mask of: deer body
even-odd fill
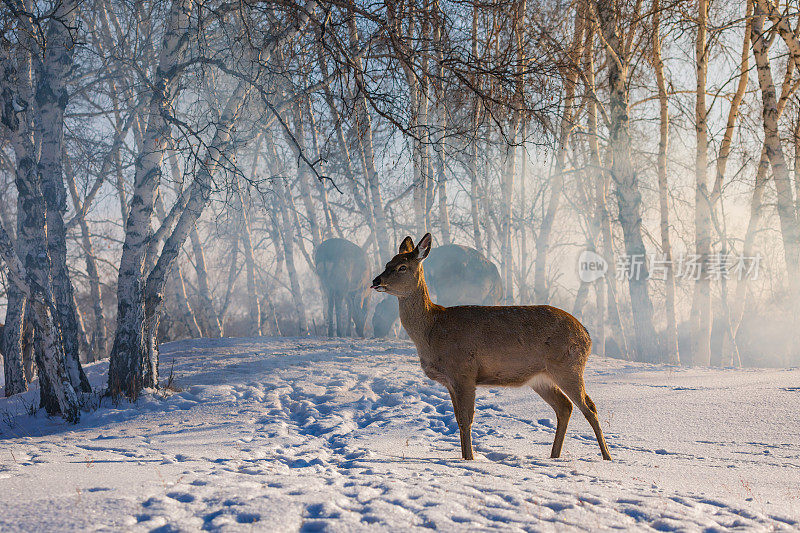
[[[351,336],[351,324],[355,324],[356,333],[363,337],[368,293],[369,269],[366,253],[356,244],[342,238],[332,238],[324,241],[317,247],[314,253],[316,272],[319,277],[326,296],[328,327],[328,336],[334,336],[334,316],[336,325],[336,336]]]
[[[426,234],[415,249],[408,236],[401,246],[399,254],[387,264],[386,270],[373,281],[373,288],[398,296],[401,323],[416,346],[422,368],[427,376],[445,386],[450,394],[460,431],[463,459],[474,459],[471,438],[476,386],[522,386],[529,383],[556,412],[557,426],[551,457],[559,457],[572,407],[570,400],[575,403],[593,427],[604,459],[611,459],[601,430],[594,404],[585,392],[583,373],[591,348],[591,341],[588,333],[578,320],[565,311],[549,306],[466,306],[444,307],[432,302],[428,294],[422,263],[430,248],[430,234]]]

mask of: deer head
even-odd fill
[[[431,233],[426,233],[415,247],[410,236],[405,237],[399,248],[399,253],[387,263],[385,270],[372,281],[372,288],[379,292],[385,292],[401,298],[405,297],[411,294],[424,282],[422,262],[429,254],[432,242]]]

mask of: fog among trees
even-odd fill
[[[397,310],[368,288],[405,236],[432,232],[435,244],[468,246],[475,259],[443,274],[468,282],[455,292],[491,304],[560,306],[581,320],[592,336],[594,354],[646,362],[706,366],[799,366],[800,356],[800,10],[796,2],[707,0],[452,1],[448,0],[263,2],[249,1],[4,0],[0,49],[0,307],[5,395],[17,394],[38,376],[43,408],[77,422],[83,395],[91,390],[81,365],[109,357],[108,395],[135,399],[144,388],[163,385],[168,362],[159,361],[159,344],[177,339],[220,336],[404,335],[391,321]]]

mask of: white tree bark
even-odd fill
[[[642,201],[638,176],[634,169],[631,154],[630,119],[628,84],[630,41],[626,43],[621,34],[618,8],[612,0],[597,0],[595,4],[602,37],[607,53],[607,65],[610,96],[610,150],[613,158],[611,174],[615,184],[620,223],[622,227],[626,253],[629,257],[643,259],[647,256],[643,238],[641,217]],[[653,307],[648,291],[649,272],[645,263],[637,276],[629,276],[628,284],[636,338],[634,352],[639,360],[658,352],[659,346],[653,323]]]
[[[32,317],[26,314],[28,298],[24,292],[19,289],[15,283],[9,283],[7,294],[7,309],[5,321],[5,326],[0,335],[0,354],[4,359],[4,373],[5,379],[4,394],[8,397],[28,390],[28,383],[30,383],[24,370],[24,328],[27,320],[29,328]],[[13,245],[18,256],[22,254],[22,250],[18,247],[22,244],[17,240]],[[17,234],[21,233],[19,226],[22,222],[23,217],[19,216]],[[21,212],[21,203],[19,197],[17,212]],[[0,224],[4,224],[5,217],[0,217]]]
[[[366,182],[369,192],[369,198],[375,223],[374,231],[382,260],[387,260],[393,256],[389,241],[389,237],[378,173],[375,164],[375,158],[372,121],[367,104],[364,74],[361,56],[358,52],[360,41],[354,17],[349,17],[348,26],[356,84],[355,119],[357,127],[359,143],[364,171],[366,175]]]
[[[794,203],[790,175],[778,134],[778,120],[779,112],[774,83],[772,77],[768,52],[768,46],[764,39],[764,30],[763,26],[767,13],[776,24],[778,30],[790,51],[790,56],[800,71],[800,42],[783,17],[778,14],[773,4],[768,0],[757,0],[754,11],[752,44],[757,66],[758,77],[762,95],[763,110],[762,114],[764,126],[766,151],[773,173],[776,192],[777,209],[781,227],[788,286],[792,299],[796,299],[800,291],[800,230],[797,211]]]
[[[215,308],[209,281],[208,271],[206,265],[204,246],[201,240],[195,223],[191,226],[189,234],[194,258],[194,264],[197,283],[197,289],[199,300],[199,306],[197,310],[198,319],[205,336],[211,338],[218,338],[222,337],[222,326],[219,315]],[[177,252],[175,256],[177,259]]]
[[[564,91],[562,115],[559,127],[559,135],[554,172],[550,181],[551,187],[550,195],[536,241],[536,255],[534,269],[534,301],[538,304],[546,304],[549,300],[549,289],[546,283],[546,269],[552,229],[559,206],[563,189],[567,155],[572,131],[574,127],[575,103],[575,93],[578,76],[578,67],[582,53],[582,47],[584,43],[584,21],[585,17],[582,7],[578,6],[575,11],[573,38],[568,55],[568,66],[563,76]]]
[[[667,172],[667,154],[669,134],[669,118],[668,97],[661,50],[662,46],[660,34],[661,6],[660,1],[656,0],[653,5],[652,62],[656,77],[658,90],[660,115],[659,144],[657,160],[660,219],[660,231],[662,250],[666,266],[665,287],[665,299],[666,325],[664,353],[664,362],[675,364],[680,363],[675,308],[675,284],[670,236]]]
[[[85,216],[88,209],[80,200],[71,165],[65,153],[64,164],[64,174],[76,213],[75,217],[81,230],[81,240],[86,266],[86,273],[89,280],[90,291],[94,316],[94,328],[92,336],[91,349],[86,362],[96,361],[106,356],[107,344],[106,327],[101,292],[101,284],[91,238],[91,232]]]
[[[442,239],[442,244],[450,244],[452,240],[447,191],[448,173],[446,166],[447,156],[447,148],[446,135],[448,120],[448,107],[444,87],[444,53],[443,48],[444,30],[442,26],[444,22],[439,0],[434,0],[432,7],[434,22],[434,44],[436,52],[436,61],[433,65],[433,69],[436,74],[434,83],[436,92],[435,119],[437,129],[436,134],[438,138],[434,147],[438,201],[438,206]]]
[[[91,387],[81,367],[78,319],[73,303],[73,290],[67,266],[66,233],[63,217],[67,208],[62,165],[64,126],[64,112],[68,101],[67,80],[73,62],[74,36],[70,34],[70,29],[75,27],[77,1],[65,0],[57,4],[46,30],[44,53],[36,86],[34,113],[36,132],[40,143],[38,165],[38,171],[47,211],[47,233],[53,290],[56,307],[56,318],[60,326],[67,370],[73,387],[89,393]]]
[[[3,358],[4,374],[4,395],[8,397],[28,390],[28,385],[25,375],[23,363],[23,328],[25,317],[25,311],[27,299],[24,293],[17,288],[15,284],[10,284],[7,295],[7,310],[4,327],[0,331],[0,354]]]
[[[249,212],[249,202],[245,201],[244,193],[237,177],[236,184],[236,192],[241,211],[242,223],[242,233],[241,238],[245,259],[247,290],[249,329],[250,336],[258,336],[262,335],[261,323],[262,319],[261,310],[256,281],[256,269],[252,237],[252,231]],[[260,141],[256,145],[256,151],[254,156],[253,169],[252,173],[254,176],[257,165],[258,159],[258,150],[260,146]]]
[[[187,237],[195,227],[197,221],[210,200],[214,174],[227,157],[232,137],[232,129],[242,110],[246,99],[252,87],[248,82],[240,81],[229,98],[217,125],[214,137],[209,145],[204,161],[188,189],[188,200],[172,232],[165,242],[157,262],[147,278],[145,289],[145,314],[148,325],[147,330],[148,340],[147,344],[151,367],[157,376],[157,350],[156,339],[159,309],[163,298],[163,293],[171,266],[178,255]],[[215,327],[211,325],[211,333],[221,336],[221,328],[217,318]],[[214,305],[209,300],[205,305]],[[198,249],[194,260],[198,260]]]
[[[8,268],[10,279],[29,301],[34,313],[36,333],[40,348],[36,358],[39,369],[40,395],[41,404],[49,414],[61,414],[68,422],[76,423],[81,419],[78,399],[67,372],[59,326],[55,318],[56,308],[52,293],[52,286],[46,234],[47,230],[45,202],[40,189],[32,156],[27,156],[19,159],[16,180],[22,208],[21,232],[16,236],[22,243],[24,261],[18,256],[4,227],[0,223],[0,252]],[[32,149],[32,144],[25,142],[25,135],[20,135],[18,128],[12,131],[17,149]],[[4,112],[2,122],[7,125],[8,117]]]
[[[170,113],[181,72],[177,67],[182,62],[187,50],[192,0],[174,0],[167,22],[148,111],[148,118],[141,151],[136,161],[133,196],[126,222],[125,238],[119,272],[117,295],[118,300],[117,329],[110,359],[108,385],[112,396],[123,394],[134,399],[142,388],[156,386],[156,377],[151,371],[152,366],[147,358],[147,347],[145,337],[145,305],[144,296],[145,274],[144,270],[155,200],[161,176],[161,164],[170,132],[170,126],[165,117]]]
[[[26,48],[18,71],[12,59],[3,51],[1,56],[3,75],[0,81],[0,122],[7,128],[17,161],[15,180],[18,194],[18,225],[17,244],[22,256],[17,255],[4,227],[0,236],[0,250],[9,269],[9,275],[19,291],[28,299],[41,349],[36,359],[39,368],[41,405],[51,414],[61,413],[69,422],[77,422],[80,417],[78,400],[65,364],[64,349],[52,291],[51,268],[47,235],[46,205],[42,192],[32,128],[34,108],[30,62]],[[23,24],[30,21],[21,15],[20,20]]]
[[[708,2],[704,0],[698,0],[698,24],[695,51],[696,82],[695,107],[696,150],[695,167],[695,252],[701,263],[701,267],[698,278],[695,283],[692,311],[692,362],[696,365],[709,366],[711,353],[711,323],[712,319],[710,281],[708,270],[711,257],[711,216],[712,206],[707,180],[708,154],[708,139],[707,112],[705,98],[708,63],[707,34]]]

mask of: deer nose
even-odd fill
[[[380,275],[376,277],[373,279],[371,288],[373,288],[373,289],[381,285],[381,282]]]

